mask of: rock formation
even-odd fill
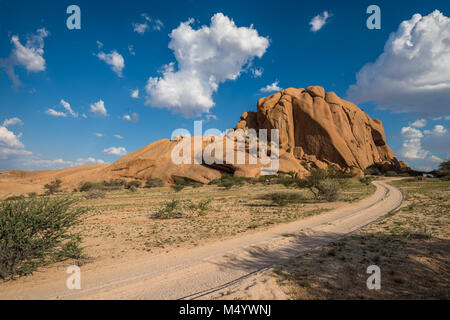
[[[398,161],[386,143],[386,138],[381,121],[373,119],[352,103],[341,99],[334,92],[326,92],[322,87],[314,86],[305,89],[290,88],[258,100],[256,112],[252,111],[244,112],[236,127],[238,135],[250,129],[269,129],[278,129],[280,141],[278,172],[295,172],[299,178],[306,176],[310,168],[327,168],[331,165],[343,171],[350,172],[357,176],[364,176],[363,170],[369,166],[376,164],[385,171],[405,171],[409,169],[408,165]],[[223,137],[179,137],[173,140],[165,139],[154,142],[143,148],[127,155],[111,164],[85,166],[77,168],[31,172],[19,171],[10,171],[0,172],[0,195],[21,194],[28,192],[42,192],[44,184],[59,178],[64,189],[71,190],[84,181],[100,181],[119,178],[128,180],[158,178],[169,184],[179,179],[190,180],[205,183],[220,177],[223,171],[237,176],[258,177],[263,169],[269,167],[258,160],[251,163],[248,142],[242,150],[233,144],[234,159],[241,157],[246,161],[236,164],[231,164],[226,161],[227,152],[216,153],[216,147],[220,148],[234,138],[227,135]],[[173,163],[171,156],[175,146],[189,145],[186,150],[190,149],[189,162],[178,164]],[[210,152],[214,162],[208,164],[203,157],[205,150]],[[195,139],[201,139],[199,151],[194,149]],[[194,159],[200,159],[200,163],[195,164]]]
[[[398,172],[407,165],[398,161],[387,144],[383,126],[380,120],[371,118],[362,110],[350,102],[340,98],[333,92],[326,92],[321,86],[311,86],[305,89],[288,88],[272,95],[258,100],[256,112],[245,112],[235,129],[278,129],[280,137],[280,146],[299,160],[305,161],[310,165],[321,168],[333,165],[343,170],[350,170],[354,168],[362,170],[373,164],[382,164]]]

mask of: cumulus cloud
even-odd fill
[[[139,115],[137,113],[133,113],[130,115],[126,114],[121,118],[127,121],[135,122],[135,123],[139,121]]]
[[[312,18],[310,22],[309,23],[311,26],[311,31],[316,32],[323,28],[323,26],[327,23],[327,19],[332,16],[326,11],[324,11],[324,12]]]
[[[151,28],[156,31],[160,31],[164,26],[163,22],[159,19],[153,19],[149,17],[146,13],[141,14],[144,20],[142,23],[132,23],[133,29],[133,31],[137,33],[142,35]]]
[[[278,86],[278,83],[280,82],[276,81],[274,83],[270,84],[265,87],[260,89],[260,92],[264,92],[266,93],[273,92],[277,92],[282,90],[283,89]]]
[[[67,115],[63,112],[57,111],[51,108],[50,108],[46,110],[45,113],[51,116],[58,117],[67,117]]]
[[[247,27],[237,27],[234,21],[221,13],[217,13],[211,19],[210,26],[203,26],[197,29],[192,28],[193,18],[182,23],[169,34],[171,40],[168,47],[174,51],[177,64],[177,72],[174,61],[161,69],[162,77],[149,77],[146,87],[147,96],[146,103],[153,107],[166,108],[176,113],[180,113],[186,117],[196,116],[208,112],[215,105],[212,95],[217,91],[220,84],[228,80],[236,80],[247,65],[256,57],[262,57],[269,45],[268,39],[260,36],[253,26]]]
[[[19,36],[15,35],[12,36],[10,42],[12,43],[13,47],[8,59],[0,59],[0,65],[11,79],[14,85],[16,86],[20,85],[20,81],[14,70],[15,66],[23,66],[29,72],[38,72],[46,70],[46,62],[43,56],[44,54],[44,40],[50,33],[44,28],[36,30],[36,33],[29,36],[24,46],[20,41]]]
[[[425,150],[422,148],[421,139],[417,138],[412,138],[414,139],[409,139],[404,141],[400,153],[401,157],[406,158],[404,159],[410,160],[423,159],[428,155],[429,151]]]
[[[420,130],[407,126],[409,127],[403,127],[401,130],[401,134],[403,137],[407,139],[422,138],[423,136],[422,132]]]
[[[12,125],[23,125],[23,123],[20,118],[15,117],[10,119],[5,119],[2,126],[5,127]]]
[[[69,103],[63,99],[61,99],[60,102],[61,106],[66,110],[66,112],[58,111],[52,108],[47,109],[45,112],[47,114],[51,116],[58,117],[66,117],[70,115],[70,116],[74,117],[78,117],[78,114],[72,110],[70,103]]]
[[[111,147],[103,150],[104,153],[109,155],[122,156],[127,154],[127,150],[123,147]]]
[[[4,126],[0,126],[0,147],[15,148],[23,148],[24,146],[22,142],[20,142],[19,137],[5,127]]]
[[[134,89],[136,90],[132,90],[131,95],[132,98],[138,99],[139,97],[139,89]]]
[[[254,78],[258,78],[262,76],[264,69],[262,68],[252,68],[251,71]]]
[[[450,101],[450,19],[437,10],[426,16],[416,14],[409,20],[403,21],[396,32],[392,33],[385,45],[384,51],[375,62],[366,64],[356,75],[356,84],[352,85],[347,92],[349,99],[357,103],[371,101],[383,109],[389,109],[395,112],[409,112],[419,115],[436,117],[447,115]]]
[[[123,139],[123,137],[121,135],[115,134],[113,136],[118,139]]]
[[[101,60],[107,63],[111,68],[119,77],[123,77],[122,71],[125,66],[124,57],[115,50],[114,50],[107,54],[102,51],[97,54],[96,56]]]
[[[426,126],[427,122],[425,119],[421,119],[414,121],[411,125],[411,127],[422,128]]]
[[[69,114],[74,117],[78,117],[78,114],[73,111],[70,104],[64,100],[62,98],[60,102],[60,103]]]
[[[103,100],[99,100],[99,101],[94,103],[90,105],[90,112],[94,114],[96,116],[108,116],[107,111],[105,107],[104,102]]]
[[[433,129],[434,130],[425,130],[424,133],[428,135],[430,135],[443,136],[447,131],[445,127],[441,125],[435,125]]]

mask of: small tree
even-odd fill
[[[61,192],[60,188],[61,186],[62,181],[58,179],[50,183],[45,185],[44,187],[46,190],[45,194],[50,195],[52,195],[58,192]]]
[[[324,199],[331,202],[337,200],[339,189],[339,184],[334,180],[328,178],[328,172],[322,169],[312,169],[309,176],[305,179],[300,179],[296,180],[296,186],[299,188],[308,188],[311,192],[316,200],[320,200]]]

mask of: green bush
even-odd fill
[[[37,197],[39,198],[24,199],[13,201],[4,201],[0,203],[0,278],[7,280],[19,276],[31,273],[39,267],[48,263],[69,258],[82,259],[82,250],[79,245],[81,241],[78,233],[74,233],[71,229],[79,223],[80,219],[87,209],[75,206],[75,200],[64,197]]]
[[[120,188],[125,186],[127,183],[125,180],[121,179],[111,179],[108,181],[104,181],[102,182],[103,186],[115,189],[120,189]]]
[[[58,179],[48,184],[44,185],[45,190],[46,188],[45,194],[48,195],[52,195],[58,192],[61,192],[60,188],[61,186],[62,181]]]
[[[279,206],[285,206],[292,203],[300,203],[304,202],[308,199],[307,198],[300,194],[290,193],[274,192],[276,193],[270,193],[263,196],[262,199],[266,199],[271,201],[275,204]]]
[[[386,173],[385,171],[385,176],[390,177],[397,177],[398,175],[398,173],[394,171],[387,171]]]
[[[329,202],[332,202],[337,200],[339,195],[339,184],[337,181],[329,179],[325,179],[325,180],[320,181],[317,188],[319,192],[319,199],[324,199]]]
[[[373,177],[367,176],[365,177],[363,177],[359,179],[360,182],[366,185],[370,185],[374,179]]]
[[[102,182],[83,182],[79,184],[78,190],[81,192],[85,192],[93,190],[103,190],[107,189]]]
[[[167,201],[163,203],[163,207],[156,213],[152,216],[153,218],[164,219],[179,218],[183,215],[181,211],[180,200],[172,199],[171,201]]]
[[[187,185],[178,184],[174,184],[176,185],[172,185],[171,187],[175,192],[179,192],[185,188],[186,186]]]
[[[22,195],[17,195],[15,196],[11,196],[5,199],[5,201],[9,201],[20,200],[22,200],[26,198]]]
[[[223,187],[226,189],[230,189],[235,186],[240,186],[244,184],[244,182],[249,181],[249,179],[247,178],[225,174],[223,175],[222,175],[220,179],[216,179],[211,181],[209,184],[218,186]]]
[[[329,179],[327,170],[319,169],[312,169],[309,176],[306,177],[306,179],[299,179],[295,180],[295,186],[298,188],[308,188],[311,192],[316,200],[334,201],[337,199],[340,187],[339,182],[335,179]]]
[[[161,179],[157,178],[150,178],[149,180],[148,178],[144,187],[147,188],[163,187],[164,186],[164,182]]]
[[[133,181],[127,182],[125,186],[126,189],[135,189],[139,188],[142,184],[142,182],[137,180],[135,180]]]

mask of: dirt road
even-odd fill
[[[194,248],[187,250],[174,250],[167,253],[136,261],[122,261],[116,264],[102,266],[91,264],[81,267],[81,290],[67,290],[66,281],[68,276],[63,269],[50,273],[44,273],[35,279],[29,277],[0,285],[0,299],[183,299],[204,298],[267,268],[282,263],[304,251],[316,248],[358,229],[396,209],[401,205],[403,198],[400,190],[382,181],[375,181],[377,190],[372,196],[356,203],[323,214],[287,224],[279,225],[268,230]]]

